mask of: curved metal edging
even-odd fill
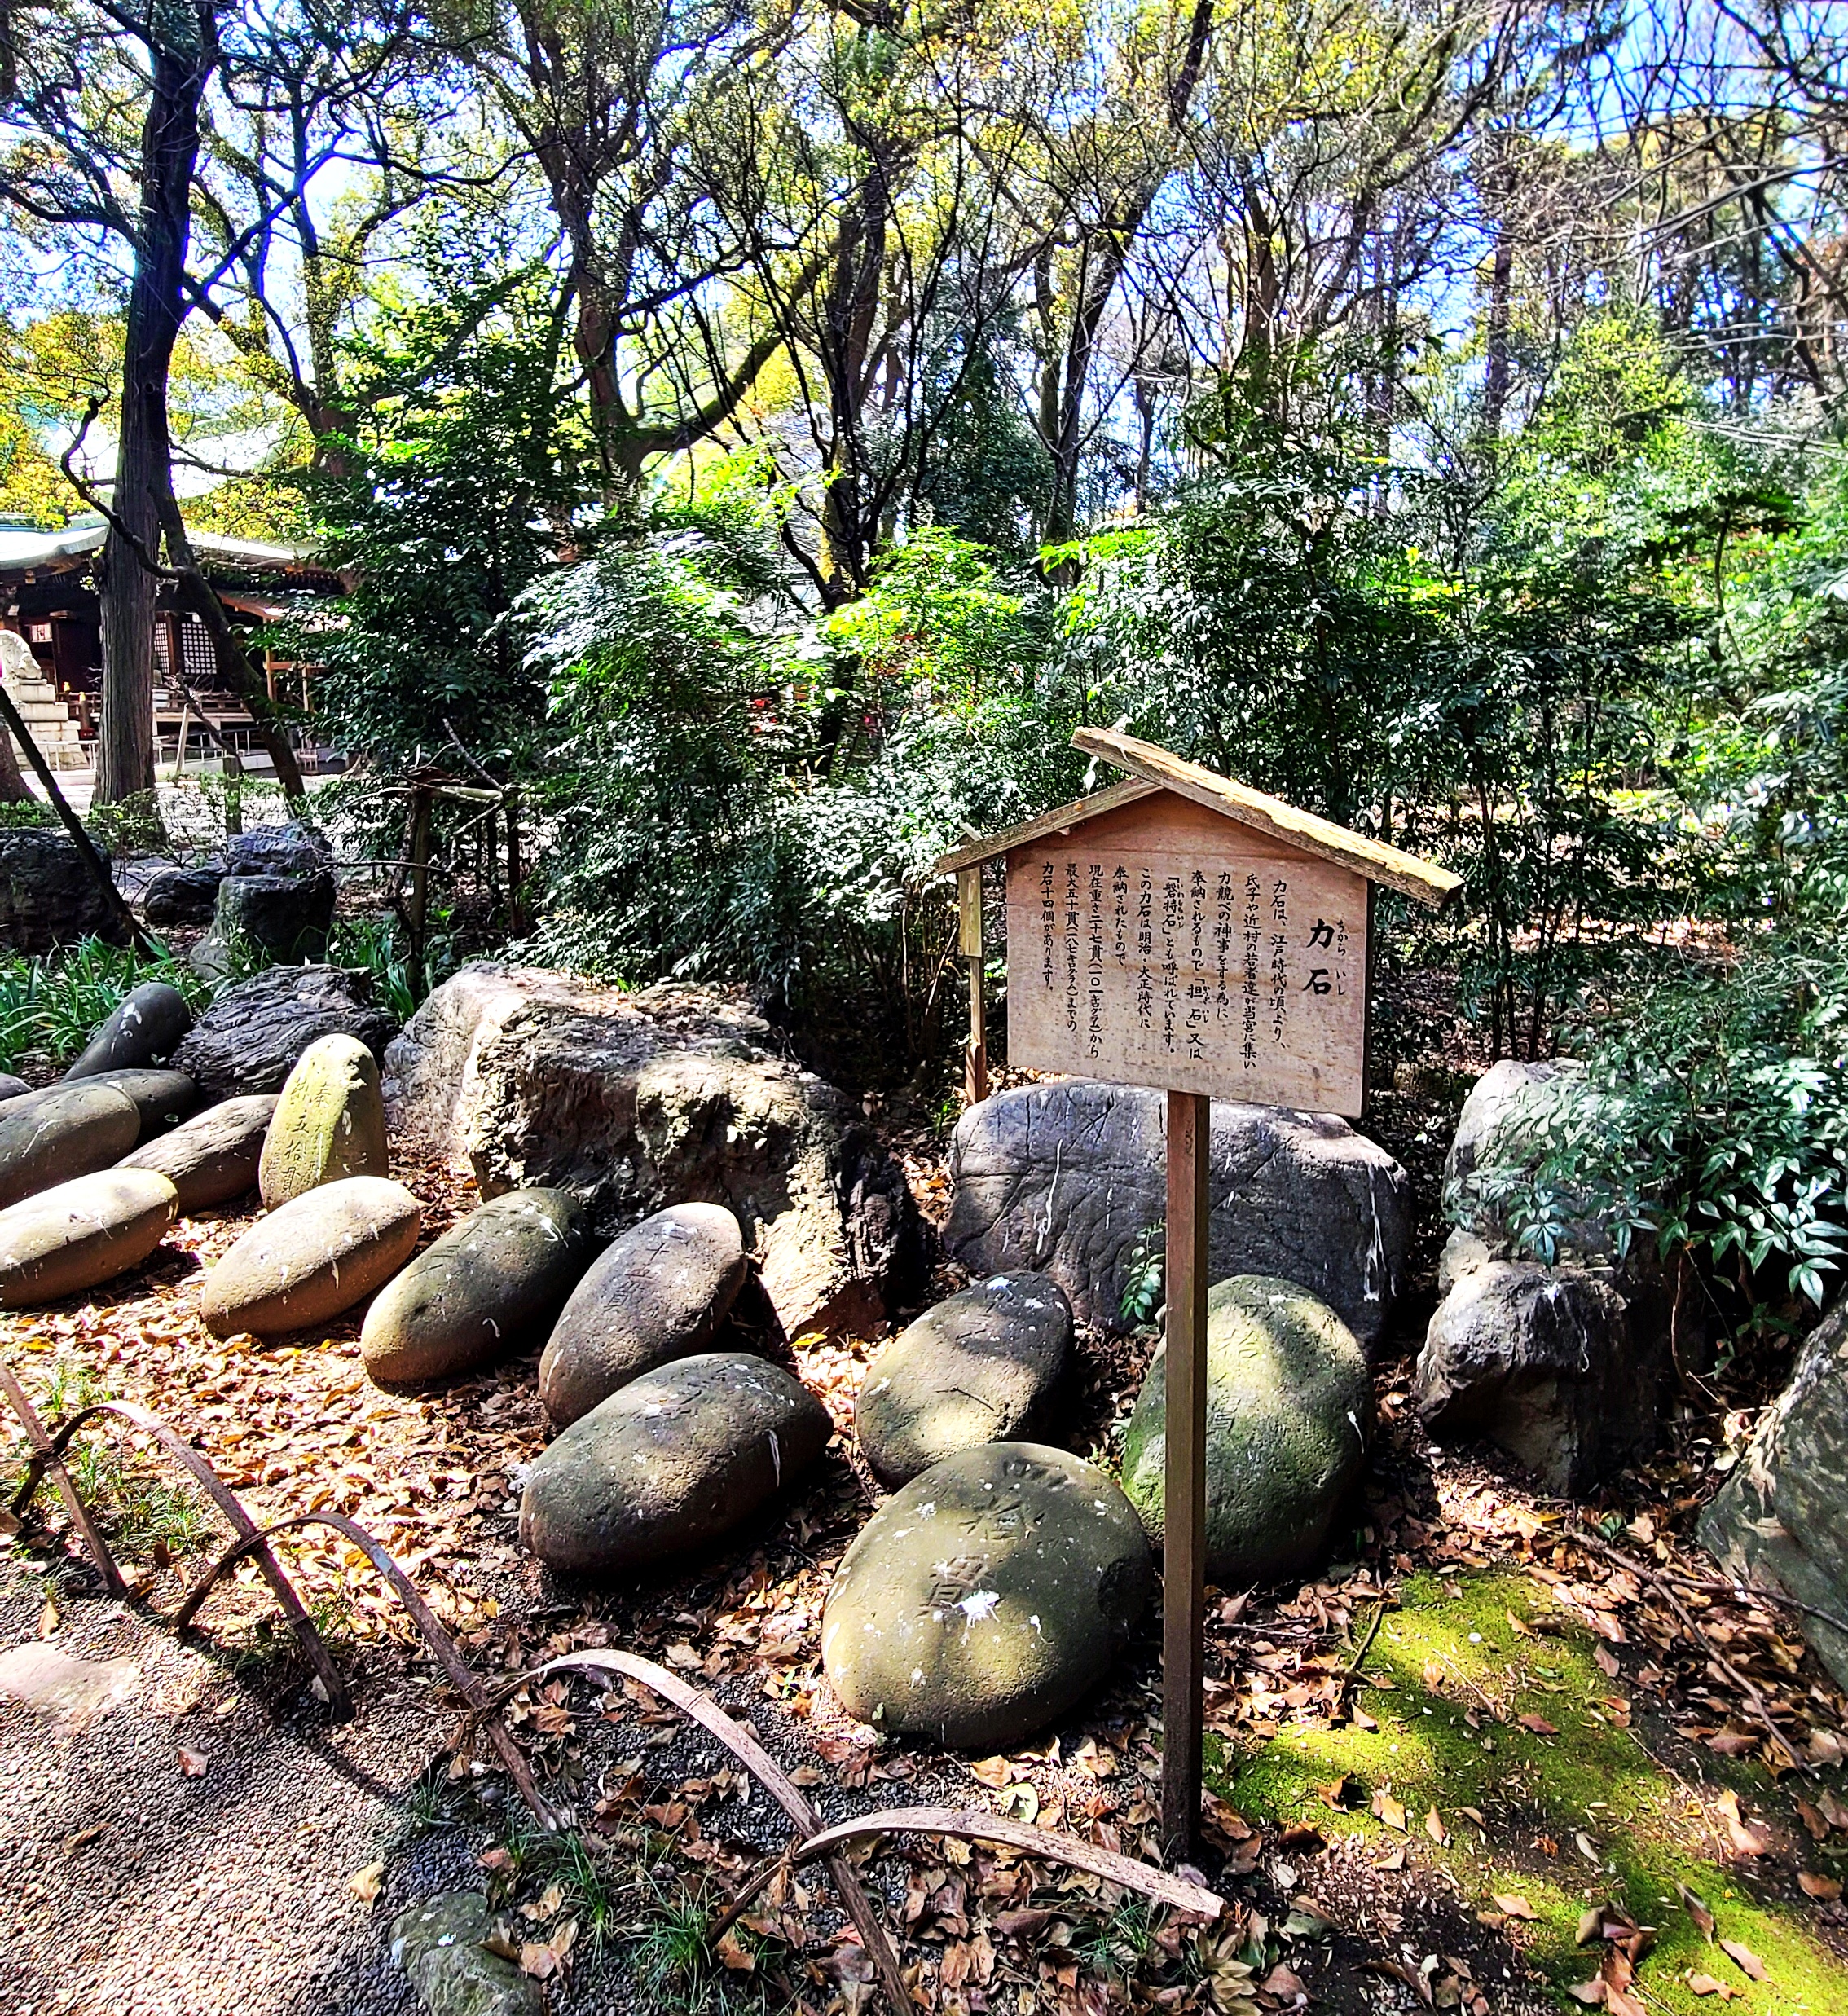
[[[231,1558],[253,1557],[315,1674],[336,1720],[350,1720],[354,1712],[350,1693],[295,1589],[267,1547],[263,1533],[205,1455],[150,1411],[127,1401],[108,1400],[86,1407],[68,1416],[29,1459],[25,1475],[10,1505],[15,1516],[24,1513],[46,1472],[55,1471],[68,1481],[62,1458],[77,1431],[100,1415],[112,1414],[152,1436],[193,1476],[240,1538]],[[113,1561],[86,1517],[79,1525],[104,1573],[121,1582]],[[2,1384],[17,1409],[25,1398],[9,1371]],[[198,1604],[194,1595],[183,1604],[175,1628],[184,1631]]]
[[[524,1755],[500,1722],[492,1719],[494,1705],[479,1677],[462,1657],[455,1643],[392,1555],[360,1525],[337,1512],[315,1512],[292,1516],[243,1534],[191,1587],[175,1616],[176,1628],[185,1629],[210,1589],[236,1562],[247,1556],[266,1557],[270,1537],[315,1525],[333,1530],[363,1553],[399,1599],[453,1684],[477,1716],[488,1716],[487,1734],[530,1810],[548,1831],[557,1829],[557,1817],[539,1791]]]

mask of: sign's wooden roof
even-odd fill
[[[1462,878],[1413,855],[1360,834],[1183,759],[1149,742],[1111,731],[1080,728],[1072,742],[1082,753],[1107,761],[1131,773],[1127,781],[947,853],[933,865],[936,874],[954,874],[1165,789],[1284,843],[1348,868],[1367,879],[1392,887],[1435,909],[1460,888]]]

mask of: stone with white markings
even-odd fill
[[[873,1514],[843,1557],[825,1604],[822,1653],[829,1679],[850,1714],[892,1733],[915,1735],[958,1749],[1011,1749],[1072,1706],[1103,1679],[1146,1605],[1154,1582],[1148,1544],[1133,1508],[1101,1469],[1049,1446],[1017,1442],[992,1444],[947,1457],[906,1486]]]
[[[1061,1289],[1043,1275],[1027,1272],[993,1275],[933,1306],[875,1355],[867,1371],[856,1405],[856,1428],[860,1449],[882,1482],[895,1489],[949,1454],[992,1442],[1033,1438],[1041,1429],[1068,1361],[1071,1327],[1071,1309]]]
[[[156,1248],[178,1215],[178,1195],[171,1182],[152,1171],[112,1169],[80,1176],[0,1210],[0,1308],[26,1308],[86,1291],[138,1266]]]
[[[833,1431],[821,1401],[784,1370],[748,1354],[714,1352],[685,1358],[631,1380],[563,1431],[533,1463],[523,1497],[520,1529],[522,1543],[554,1568],[595,1575],[631,1572],[722,1537],[759,1511],[820,1456]]]
[[[64,1073],[66,1082],[107,1072],[143,1068],[165,1063],[192,1025],[191,1012],[180,992],[166,983],[152,980],[131,990],[94,1034],[86,1049]]]
[[[537,1982],[523,1972],[517,1963],[485,1943],[494,1935],[495,1923],[485,1895],[474,1892],[451,1893],[410,1907],[393,1921],[389,1949],[394,1961],[403,1970],[429,2016],[543,2016],[544,1998]]]
[[[208,1328],[218,1336],[277,1334],[329,1321],[359,1304],[399,1271],[414,1252],[420,1228],[420,1209],[412,1193],[394,1182],[373,1176],[359,1176],[319,1186],[256,1222],[209,1272],[201,1288],[200,1312]]]
[[[11,1101],[0,1111],[0,1208],[73,1177],[108,1166],[135,1146],[141,1134],[141,1117],[133,1100],[112,1086],[80,1083]]]
[[[565,1305],[540,1360],[539,1393],[551,1420],[560,1427],[575,1421],[629,1381],[669,1362],[703,1351],[736,1298],[747,1272],[741,1234],[736,1216],[721,1205],[689,1202],[655,1213],[622,1235],[590,1267]]]
[[[193,1113],[199,1103],[198,1088],[187,1075],[171,1069],[151,1067],[109,1069],[77,1082],[107,1086],[123,1093],[135,1105],[140,1124],[139,1142],[150,1142],[172,1130]]]
[[[482,1205],[424,1251],[373,1300],[362,1329],[362,1353],[367,1371],[376,1381],[395,1384],[441,1379],[477,1367],[537,1340],[582,1274],[591,1249],[583,1205],[567,1191],[537,1188],[507,1193]]]

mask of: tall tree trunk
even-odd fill
[[[152,92],[143,127],[140,201],[126,325],[118,453],[112,504],[124,530],[111,531],[99,566],[103,701],[94,792],[96,803],[112,802],[153,789],[155,751],[152,710],[153,627],[157,581],[146,562],[157,553],[161,534],[160,500],[171,484],[167,394],[172,353],[183,312],[183,284],[189,235],[191,191],[200,139],[200,107],[207,81],[219,57],[213,0],[155,0],[147,16]]]

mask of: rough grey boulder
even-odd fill
[[[565,973],[477,962],[435,990],[386,1054],[385,1096],[394,1140],[444,1156],[474,1177],[484,1195],[528,1185],[569,1188],[584,1199],[597,1233],[607,1238],[669,1203],[720,1203],[736,1214],[785,1332],[865,1330],[917,1294],[924,1279],[925,1233],[901,1170],[834,1088],[774,1054],[768,1025],[746,1010],[707,990],[662,986],[631,995]]]
[[[337,891],[332,874],[323,873],[305,876],[231,874],[218,886],[211,930],[189,953],[190,966],[207,978],[219,979],[232,971],[241,948],[251,948],[276,961],[297,962],[323,959]]]
[[[221,868],[174,868],[165,869],[151,877],[145,887],[140,908],[146,923],[157,929],[209,922],[215,912],[218,890],[226,872]]]
[[[1788,1386],[1760,1418],[1746,1452],[1701,1516],[1698,1534],[1728,1576],[1783,1593],[1827,1617],[1805,1614],[1799,1619],[1805,1635],[1840,1684],[1848,1688],[1848,1305],[1838,1305],[1802,1343]]]
[[[29,1095],[0,1108],[0,1208],[74,1177],[108,1166],[137,1143],[141,1130],[140,1116],[132,1099],[112,1086],[81,1083]]]
[[[495,1927],[486,1897],[476,1892],[451,1893],[411,1907],[393,1921],[389,1952],[430,2016],[544,2016],[544,1997],[537,1981],[523,1973],[517,1962],[486,1944]]]
[[[334,857],[331,843],[318,829],[297,821],[279,825],[253,827],[227,839],[223,850],[227,874],[239,877],[309,878],[333,872]]]
[[[821,1648],[827,1676],[849,1714],[891,1732],[918,1735],[958,1749],[1011,1749],[1072,1706],[1103,1678],[1146,1605],[1153,1580],[1148,1545],[1133,1507],[1104,1472],[1062,1450],[1017,1442],[988,1445],[947,1457],[907,1485],[873,1515],[843,1558],[824,1606]]]
[[[968,1111],[956,1126],[948,1160],[953,1199],[944,1242],[973,1274],[1027,1268],[1045,1271],[1063,1289],[1080,1319],[1110,1330],[1122,1327],[1120,1307],[1142,1240],[1165,1217],[1165,1100],[1157,1091],[1067,1080],[1001,1092]],[[1327,1303],[1371,1351],[1380,1340],[1400,1286],[1409,1234],[1409,1186],[1405,1173],[1385,1151],[1339,1119],[1246,1104],[1216,1103],[1212,1108],[1210,1270],[1215,1279],[1250,1272],[1296,1281]]]
[[[119,912],[108,902],[68,835],[41,828],[0,829],[0,945],[27,953],[42,953],[86,936],[97,936],[115,944],[127,943],[127,930]],[[108,869],[108,852],[99,845],[96,850]]]
[[[1228,1589],[1299,1576],[1321,1565],[1337,1516],[1362,1467],[1373,1398],[1365,1355],[1349,1329],[1327,1305],[1291,1281],[1246,1274],[1217,1283],[1208,1297],[1207,1565],[1208,1577]],[[1164,1533],[1165,1347],[1154,1359],[1129,1420],[1124,1445],[1124,1485],[1152,1539],[1160,1545]]]
[[[1508,1451],[1555,1491],[1582,1495],[1653,1448],[1662,1391],[1672,1372],[1666,1329],[1643,1319],[1604,1271],[1491,1259],[1460,1275],[1432,1318],[1417,1366],[1415,1393],[1419,1414],[1431,1435],[1440,1439],[1485,1438]]]
[[[256,1187],[262,1142],[278,1098],[269,1093],[223,1101],[157,1139],[144,1142],[121,1160],[117,1167],[146,1169],[165,1176],[176,1187],[180,1215],[185,1216],[241,1198]]]
[[[1531,1155],[1535,1124],[1555,1098],[1567,1095],[1582,1078],[1582,1067],[1569,1059],[1527,1063],[1505,1059],[1492,1065],[1476,1081],[1463,1103],[1442,1173],[1446,1188],[1470,1176],[1490,1160],[1520,1165]]]
[[[480,1366],[537,1341],[578,1281],[592,1251],[580,1204],[566,1191],[535,1189],[508,1192],[481,1206],[427,1248],[373,1299],[361,1332],[362,1354],[367,1371],[377,1382],[404,1383],[442,1379]]]
[[[130,992],[96,1032],[82,1053],[64,1074],[67,1082],[108,1072],[143,1068],[165,1063],[192,1024],[192,1015],[182,993],[165,982],[144,983]]]
[[[362,972],[324,966],[274,967],[226,990],[204,1014],[174,1054],[173,1065],[192,1078],[208,1100],[279,1090],[298,1058],[318,1037],[337,1032],[354,1035],[379,1057],[394,1032],[393,1019],[374,1001],[367,977]]]
[[[822,1402],[783,1369],[746,1354],[715,1353],[685,1358],[630,1382],[563,1431],[531,1466],[522,1502],[520,1529],[522,1543],[554,1568],[594,1574],[631,1571],[719,1538],[759,1510],[821,1455],[833,1429]]]
[[[949,1454],[988,1443],[1036,1439],[1043,1430],[1068,1361],[1071,1327],[1071,1307],[1058,1286],[1041,1274],[1018,1273],[992,1275],[929,1309],[876,1355],[869,1365],[856,1404],[856,1427],[860,1448],[882,1484],[895,1489]]]
[[[177,1193],[170,1181],[150,1170],[105,1169],[73,1178],[0,1211],[0,1307],[29,1307],[88,1290],[139,1265],[159,1243],[178,1214]]]
[[[284,1082],[265,1138],[259,1168],[259,1186],[266,1208],[272,1209],[321,1184],[357,1175],[386,1176],[390,1167],[377,1063],[363,1040],[343,1032],[319,1037],[301,1054]]]
[[[186,1074],[166,1068],[144,1067],[110,1070],[99,1072],[76,1083],[113,1089],[126,1096],[136,1107],[140,1126],[139,1142],[151,1141],[173,1129],[191,1114],[199,1104],[198,1088]]]
[[[11,1073],[0,1072],[0,1104],[18,1097],[29,1096],[33,1089],[25,1081]]]
[[[414,1195],[399,1184],[374,1176],[359,1176],[317,1186],[257,1221],[209,1271],[200,1288],[200,1316],[214,1335],[276,1334],[331,1320],[364,1300],[397,1274],[411,1257],[420,1230],[420,1209]]]
[[[737,1296],[748,1270],[736,1216],[720,1204],[695,1203],[668,1207],[622,1234],[592,1264],[566,1301],[540,1360],[539,1391],[549,1417],[559,1427],[575,1420],[635,1377],[704,1350]]]

